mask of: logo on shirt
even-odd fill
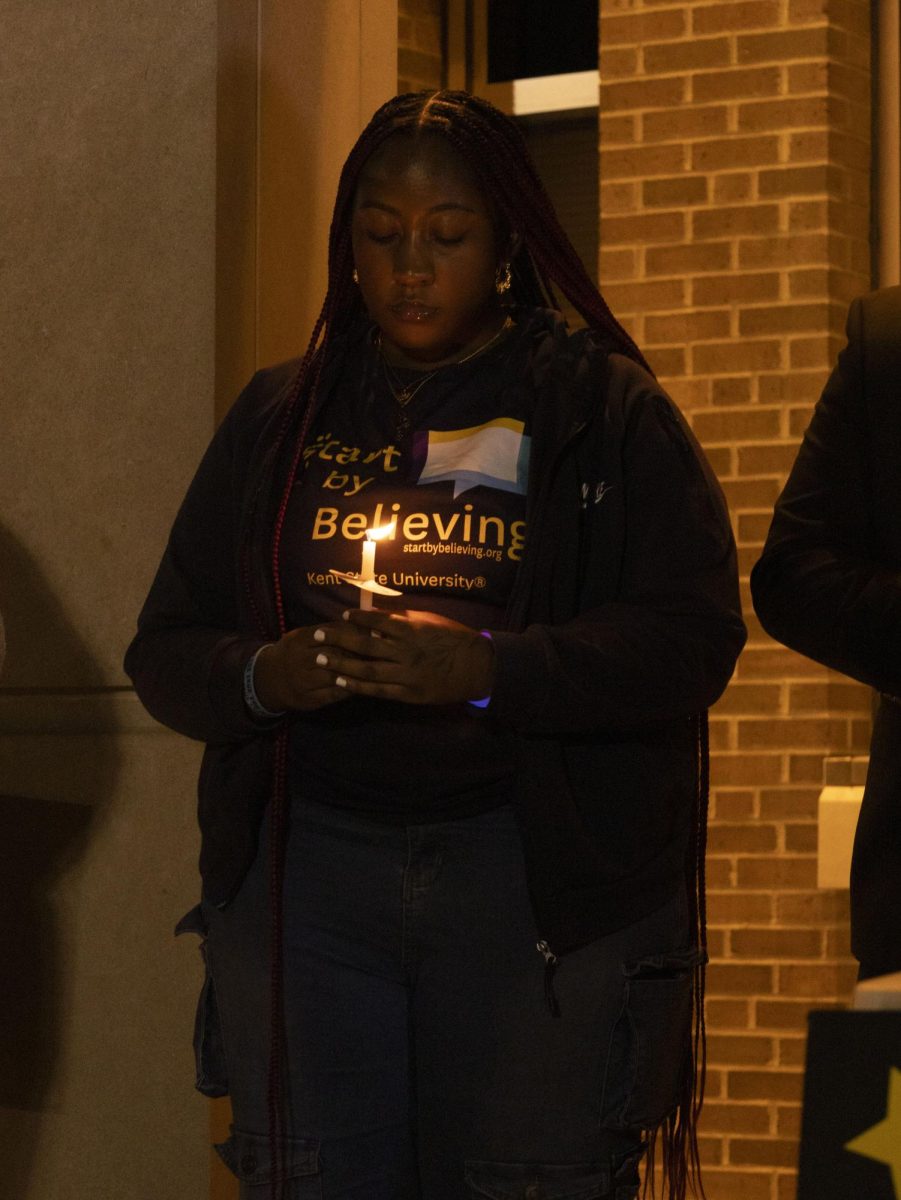
[[[414,463],[423,463],[418,478],[418,484],[454,481],[454,499],[468,489],[482,485],[524,496],[527,489],[530,440],[524,433],[524,423],[510,418],[499,418],[478,426],[452,431],[425,431],[414,434],[413,453]]]

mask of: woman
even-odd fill
[[[703,957],[704,710],[723,690],[743,641],[731,534],[720,493],[691,436],[589,279],[553,213],[516,126],[487,103],[459,92],[399,96],[379,109],[351,152],[341,175],[330,237],[328,294],[304,359],[256,374],[217,433],[184,502],[126,662],[146,707],[169,726],[208,743],[200,780],[203,902],[180,926],[203,934],[208,973],[197,1021],[198,1087],[233,1098],[234,1134],[219,1152],[242,1181],[242,1197],[405,1198],[635,1196],[640,1157],[660,1126],[671,1195],[683,1197],[692,1164]],[[571,334],[555,311],[557,284],[589,326]]]

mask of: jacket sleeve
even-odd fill
[[[897,694],[901,689],[901,575],[879,563],[869,507],[866,395],[864,372],[864,306],[859,298],[850,306],[847,329],[848,341],[820,398],[784,490],[778,501],[763,553],[751,576],[754,607],[766,631],[779,641],[809,657],[880,690]]]
[[[619,584],[611,601],[590,608],[565,624],[532,624],[521,633],[495,633],[496,677],[489,710],[504,723],[534,733],[573,733],[687,717],[710,706],[724,690],[745,640],[738,588],[735,546],[722,493],[699,447],[674,406],[646,373],[630,363],[612,378],[608,410],[625,413],[621,437],[621,563],[595,562],[594,570],[619,570]]]
[[[260,405],[265,377],[261,372],[251,381],[217,431],[202,460],[174,522],[168,543],[138,622],[138,631],[126,653],[125,667],[143,704],[157,720],[187,736],[209,742],[224,742],[251,736],[268,727],[253,717],[243,702],[243,669],[254,652],[269,639],[241,625],[236,592],[238,573],[236,567],[238,518],[249,451],[243,429]]]

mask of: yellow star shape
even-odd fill
[[[891,1067],[889,1076],[886,1117],[844,1145],[845,1149],[883,1163],[890,1167],[896,1197],[901,1200],[901,1070]]]

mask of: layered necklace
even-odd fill
[[[408,434],[411,427],[407,407],[424,386],[447,368],[460,366],[483,354],[501,340],[514,326],[512,318],[508,316],[499,329],[490,339],[462,358],[442,365],[413,380],[404,383],[390,366],[384,353],[381,331],[376,335],[376,344],[387,385],[398,406],[395,434],[398,439],[402,439]]]

